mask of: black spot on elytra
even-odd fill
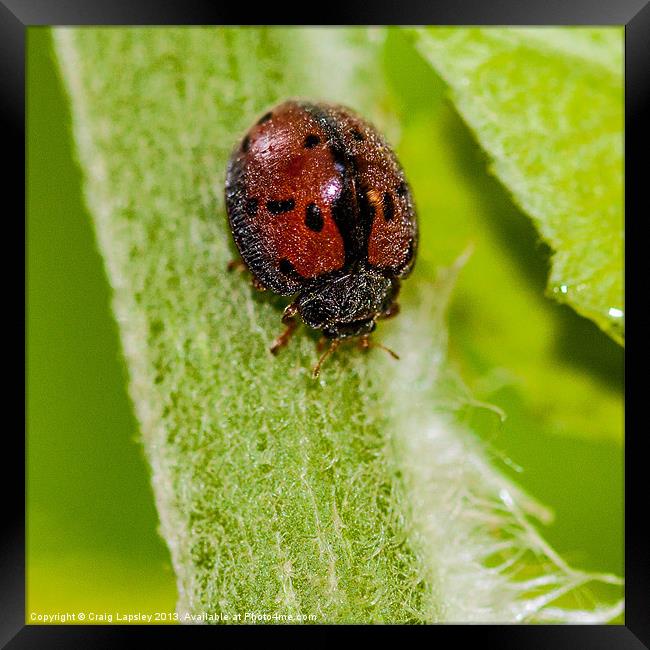
[[[247,136],[245,136],[242,142],[242,149],[244,153],[248,152],[250,144],[250,138],[247,134]]]
[[[398,196],[403,197],[407,194],[407,187],[405,182],[401,182],[396,188],[396,193],[397,191]]]
[[[364,141],[365,137],[360,131],[356,129],[352,129],[351,132],[352,135],[355,141]]]
[[[266,203],[266,207],[270,213],[276,215],[293,210],[295,206],[295,202],[294,199],[287,199],[285,200],[269,201]]]
[[[317,205],[311,202],[306,209],[305,225],[311,230],[319,233],[322,229],[324,224],[324,220],[321,212]]]
[[[295,270],[295,268],[291,262],[285,258],[282,258],[279,263],[279,269],[282,273],[287,274],[292,274]]]
[[[383,208],[383,215],[385,220],[388,221],[392,220],[394,213],[394,201],[392,196],[389,192],[385,192],[383,196],[382,206]]]
[[[314,134],[310,134],[306,136],[304,143],[305,148],[311,149],[320,143],[320,137]]]
[[[268,112],[262,116],[258,121],[257,124],[260,125],[264,123],[272,118],[272,112]]]
[[[255,216],[257,212],[258,208],[259,202],[257,198],[247,198],[245,205],[245,211],[247,215],[251,216]]]

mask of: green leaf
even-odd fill
[[[624,342],[623,269],[623,172],[623,90],[622,73],[623,29],[543,28],[431,28],[414,30],[419,50],[451,88],[455,106],[492,159],[494,172],[530,216],[544,239],[554,251],[548,293],[594,321],[618,342]]]
[[[576,316],[567,308],[543,297],[547,271],[544,250],[539,246],[537,233],[500,183],[486,173],[487,162],[449,102],[444,101],[445,85],[423,58],[407,50],[406,30],[392,29],[386,54],[387,70],[392,92],[399,100],[399,119],[403,134],[398,151],[407,167],[419,210],[423,244],[419,252],[419,265],[448,265],[472,241],[475,251],[461,276],[451,304],[450,322],[454,355],[477,398],[499,404],[512,419],[522,404],[528,421],[526,428],[545,429],[549,435],[560,434],[621,444],[623,415],[621,394],[623,354],[619,346],[603,337],[590,322]],[[515,401],[505,393],[518,395]]]
[[[445,86],[429,64],[410,48],[404,29],[391,30],[385,57],[390,88],[399,104],[398,113],[402,134],[398,153],[409,174],[420,216],[421,240],[417,270],[428,275],[439,265],[449,265],[471,243],[474,251],[459,276],[448,311],[450,359],[461,372],[474,400],[498,406],[508,417],[502,422],[489,410],[458,406],[466,425],[485,440],[497,464],[556,513],[553,524],[544,530],[545,539],[566,557],[593,570],[623,573],[623,527],[605,525],[623,519],[623,349],[589,320],[581,317],[568,307],[543,297],[547,274],[546,247],[540,247],[532,221],[514,205],[510,194],[486,169],[487,158],[451,104],[444,100]]]
[[[621,613],[620,578],[570,569],[545,543],[531,524],[531,516],[547,522],[550,514],[495,469],[484,446],[457,416],[458,404],[473,409],[473,401],[446,360],[445,308],[462,264],[453,264],[432,283],[425,264],[405,285],[401,318],[382,325],[379,337],[403,355],[399,364],[375,351],[342,349],[315,383],[309,375],[315,358],[314,338],[302,330],[276,360],[267,351],[280,326],[279,302],[256,294],[242,278],[224,271],[233,254],[223,206],[224,167],[232,146],[256,116],[277,101],[296,95],[344,101],[395,134],[380,64],[384,31],[359,29],[128,29],[56,29],[56,42],[71,100],[81,165],[86,177],[86,193],[114,294],[114,307],[130,372],[130,388],[149,461],[163,535],[171,551],[179,592],[178,614],[184,623],[219,614],[246,615],[314,616],[317,622],[608,620]],[[570,598],[595,581],[614,587],[614,599],[587,608]]]

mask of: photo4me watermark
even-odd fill
[[[163,612],[119,612],[80,611],[76,612],[29,612],[27,624],[34,624],[143,624],[170,623],[189,624],[212,623],[242,623],[246,624],[267,623],[303,623],[316,622],[318,617],[314,614],[267,612],[213,612],[191,613]]]

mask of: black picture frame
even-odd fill
[[[542,1],[506,0],[459,0],[364,3],[357,0],[339,4],[330,2],[319,6],[318,19],[313,4],[282,17],[276,4],[255,9],[255,24],[400,24],[517,25],[625,25],[626,169],[626,228],[633,232],[626,245],[626,297],[634,294],[640,278],[633,249],[639,246],[641,217],[648,214],[647,194],[644,190],[646,146],[642,128],[650,113],[650,0],[546,0]],[[125,2],[102,0],[0,0],[0,69],[5,169],[17,177],[4,185],[5,225],[20,224],[18,206],[25,204],[25,57],[26,27],[38,25],[247,24],[251,9],[194,0],[159,2],[144,0]],[[473,641],[500,648],[554,648],[617,649],[650,648],[650,565],[643,513],[647,511],[648,480],[641,435],[627,435],[625,445],[625,540],[625,587],[626,609],[624,625],[448,625],[428,626],[425,631],[435,642],[443,634],[461,642]],[[206,638],[208,627],[106,626],[25,626],[25,509],[20,494],[21,479],[24,487],[25,439],[8,429],[4,441],[4,495],[0,557],[0,647],[19,648],[115,647],[133,640],[136,644],[158,633],[171,641],[191,634]],[[635,351],[633,363],[639,363],[642,338],[637,334],[635,301],[626,301],[629,314],[627,338]],[[634,420],[630,410],[637,404],[644,384],[626,380],[626,430]],[[223,640],[246,631],[243,627],[225,626],[214,632]],[[26,332],[17,310],[4,318],[19,334]],[[299,638],[313,629],[309,626],[292,626],[289,632]],[[336,634],[338,626],[327,626],[320,634]],[[626,379],[631,371],[626,359]],[[7,205],[16,205],[15,214]]]

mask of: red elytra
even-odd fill
[[[226,204],[231,230],[242,259],[255,278],[256,285],[282,295],[297,295],[282,317],[287,328],[271,348],[273,352],[286,343],[296,324],[296,314],[309,326],[322,330],[325,337],[332,340],[331,352],[341,339],[358,335],[364,348],[369,346],[368,336],[375,328],[375,320],[396,314],[400,280],[412,271],[417,248],[417,220],[410,189],[395,154],[375,128],[345,106],[288,100],[263,115],[243,138],[230,157],[226,178]]]

